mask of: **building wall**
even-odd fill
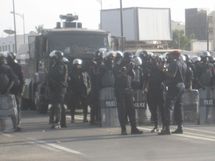
[[[199,40],[207,40],[207,11],[205,10],[200,10],[196,8],[191,8],[193,9],[186,9],[185,12],[185,30],[186,36]]]
[[[0,52],[5,51],[15,52],[15,45],[14,36],[10,36],[6,37],[0,38]],[[25,47],[28,43],[28,36],[26,33],[25,38],[25,45],[24,42],[24,36],[22,35],[17,35],[17,53],[18,55],[21,51],[24,45]]]
[[[208,18],[209,22],[209,30],[208,28],[209,32],[209,38],[212,44],[212,50],[214,50],[215,52],[215,11],[214,11],[212,12],[211,12]]]
[[[123,8],[123,30],[124,34],[123,34],[126,39],[126,41],[152,41],[156,40],[160,41],[165,40],[171,40],[171,12],[169,8],[146,8],[136,7],[133,7],[129,8]],[[101,10],[101,29],[108,31],[114,36],[119,37],[121,36],[120,15],[120,9],[109,9],[107,10]]]

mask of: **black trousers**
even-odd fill
[[[64,105],[65,104],[61,104],[61,126],[64,127],[66,126],[66,109]]]
[[[151,113],[151,120],[156,128],[158,125],[158,112],[160,113],[162,125],[164,124],[164,100],[163,91],[149,91],[149,93],[147,95],[147,101],[149,108],[149,109]]]
[[[98,122],[102,121],[101,120],[101,112],[99,98],[99,93],[95,93],[91,95],[90,100],[90,105],[91,109],[90,114],[90,119],[91,123]]]
[[[127,118],[128,116],[131,126],[131,128],[136,128],[135,111],[133,104],[133,98],[132,91],[124,91],[117,94],[117,95],[118,115],[120,124],[120,125],[122,129],[126,129]]]
[[[174,119],[175,123],[179,126],[182,126],[183,122],[183,117],[182,102],[181,98],[185,88],[183,87],[177,87],[176,85],[174,86],[169,86],[166,94],[166,98],[164,110],[165,121],[164,122],[165,127],[169,129],[170,123],[170,112],[173,108]]]
[[[83,114],[84,120],[87,120],[88,108],[88,100],[87,96],[85,97],[84,97],[80,95],[73,94],[72,97],[72,101],[70,105],[71,111],[71,116],[72,120],[74,120],[75,112],[75,111],[78,107],[79,110],[80,108],[83,109]]]

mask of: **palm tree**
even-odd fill
[[[39,25],[35,27],[37,33],[39,34],[43,33],[44,29],[44,26],[43,25]]]

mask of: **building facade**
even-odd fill
[[[179,30],[180,31],[184,31],[185,33],[185,26],[184,22],[173,21],[172,19],[171,23],[171,27],[172,31]]]
[[[15,52],[15,43],[14,36],[6,36],[8,37],[4,37],[0,38],[0,52],[4,52],[8,51],[11,52]],[[25,37],[25,41],[24,39],[24,35],[17,35],[16,40],[17,38],[17,54],[22,54],[23,46],[26,46],[28,43],[28,36],[26,33]]]
[[[187,36],[192,39],[203,40],[207,40],[208,23],[207,20],[207,11],[205,10],[194,8],[190,8],[192,9],[185,9],[185,32],[186,36]]]

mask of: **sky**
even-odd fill
[[[99,25],[100,19],[100,8],[104,9],[119,8],[120,4],[120,0],[14,0],[15,4],[15,12],[20,14],[24,14],[25,23],[25,27],[26,33],[31,31],[35,31],[35,27],[42,24],[46,28],[51,28],[55,27],[57,21],[60,21],[59,15],[68,13],[77,14],[79,17],[79,21],[83,23],[83,27],[91,29],[97,29]],[[122,0],[123,7],[150,7],[167,8],[171,8],[171,14],[172,20],[184,22],[184,13],[185,8],[203,8],[209,11],[215,10],[215,0]],[[0,37],[8,36],[2,31],[5,29],[13,29],[13,16],[10,12],[13,10],[12,4],[12,0],[0,0]],[[21,16],[16,16],[16,22],[17,34],[23,34],[23,20]]]

